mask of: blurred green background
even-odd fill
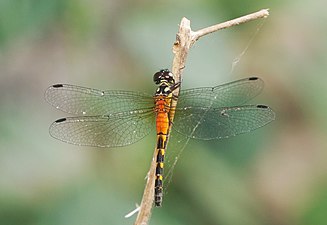
[[[57,141],[49,136],[48,128],[52,121],[66,115],[48,105],[43,98],[44,91],[50,84],[67,83],[103,89],[117,89],[155,92],[151,77],[158,69],[171,67],[173,57],[171,49],[180,20],[184,16],[191,20],[193,30],[234,18],[265,8],[270,8],[271,15],[265,20],[260,20],[218,32],[202,39],[191,49],[184,75],[183,88],[210,86],[254,75],[260,76],[265,82],[265,90],[252,102],[268,104],[275,110],[277,117],[273,123],[251,133],[219,141],[191,141],[180,157],[162,207],[153,211],[151,224],[262,225],[318,225],[327,224],[327,119],[327,62],[326,1],[261,1],[221,0],[171,1],[42,0],[0,0],[0,225],[19,224],[30,225],[133,224],[135,217],[125,219],[124,215],[131,211],[141,199],[146,175],[153,152],[155,139],[153,135],[129,147],[109,150],[74,146]],[[181,146],[174,136],[167,154],[177,150]],[[244,54],[231,72],[232,63],[247,48]]]

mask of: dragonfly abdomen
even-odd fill
[[[169,116],[171,98],[167,98],[165,99],[161,96],[156,99],[156,128],[157,134],[156,157],[156,172],[155,187],[155,191],[154,198],[155,206],[160,207],[162,203],[163,195],[163,180],[164,164],[164,160],[165,150],[167,146],[168,136],[170,123]]]

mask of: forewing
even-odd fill
[[[155,125],[154,120],[154,114],[153,110],[147,111],[140,110],[138,111],[114,114],[109,116],[92,116],[70,117],[57,120],[50,127],[50,134],[55,138],[68,143],[77,145],[103,147],[116,147],[125,146],[136,142],[149,134]]]
[[[182,108],[191,106],[200,107],[210,107],[214,108],[229,107],[240,105],[248,101],[259,94],[264,86],[264,82],[260,78],[254,77],[250,77],[214,87],[210,87],[198,88],[183,90],[180,93],[178,102],[177,107]]]
[[[222,138],[225,138],[248,132],[263,126],[274,120],[275,114],[268,106],[262,105],[248,105],[246,106],[217,108],[194,107],[190,107],[182,109],[177,109],[174,121],[173,128],[179,132],[191,138],[201,139],[206,140]]]
[[[132,111],[138,109],[146,109],[153,108],[154,102],[152,96],[137,92],[116,90],[104,91],[72,85],[62,84],[58,84],[49,87],[45,93],[45,98],[52,106],[65,112],[76,115],[94,116],[97,115],[108,115],[128,111]]]

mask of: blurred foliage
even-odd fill
[[[251,133],[228,139],[212,141],[185,140],[174,132],[167,150],[167,170],[174,167],[173,174],[167,177],[163,208],[154,209],[151,224],[162,224],[287,225],[325,224],[327,206],[326,189],[327,167],[326,114],[327,80],[326,73],[327,45],[325,2],[300,1],[227,1],[223,0],[171,1],[42,0],[1,0],[0,5],[0,106],[0,224],[62,224],[133,224],[134,218],[123,218],[141,199],[145,176],[152,156],[155,138],[154,134],[131,146],[109,150],[103,150],[69,145],[52,139],[48,133],[49,123],[65,114],[51,108],[43,99],[44,89],[54,83],[70,83],[102,89],[121,89],[153,92],[152,75],[158,69],[171,67],[172,56],[171,49],[180,20],[184,16],[190,19],[194,30],[269,7],[272,15],[267,19],[231,28],[203,38],[191,49],[184,75],[183,88],[210,86],[254,75],[260,76],[266,82],[265,91],[252,102],[269,104],[276,112],[277,118],[273,123]],[[231,72],[232,63],[239,56],[240,60]],[[178,164],[173,163],[177,156]]]
[[[302,221],[303,219],[303,224],[309,224],[316,225],[325,224],[327,220],[326,212],[327,206],[327,191],[326,185],[321,185],[320,187],[319,185],[319,190],[314,193],[313,196],[311,203],[305,207],[304,207],[306,212],[303,216]]]
[[[93,22],[88,6],[83,1],[75,0],[46,0],[42,1],[36,0],[27,0],[23,1],[17,0],[2,0],[0,3],[0,46],[4,46],[9,42],[13,43],[18,38],[23,38],[32,35],[42,35],[42,34],[50,31],[58,26],[65,26],[65,32],[70,32],[80,38],[89,33]]]
[[[256,11],[256,9],[268,9],[272,7],[274,8],[282,5],[283,1],[260,1],[250,0],[246,1],[232,0],[222,0],[218,1],[210,0],[207,2],[214,7],[211,8],[214,10],[218,8],[219,9],[223,9],[224,14],[227,18],[225,19],[232,18],[236,18],[242,15],[245,15],[250,13]]]

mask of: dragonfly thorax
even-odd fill
[[[175,81],[173,77],[173,75],[168,69],[164,69],[157,72],[155,73],[153,77],[154,82],[159,86],[155,94],[156,96],[160,95],[167,96],[171,94],[172,93],[172,89],[171,87],[175,85]]]
[[[172,93],[171,86],[165,85],[167,84],[164,84],[160,85],[157,89],[155,93],[155,96],[168,96]]]

